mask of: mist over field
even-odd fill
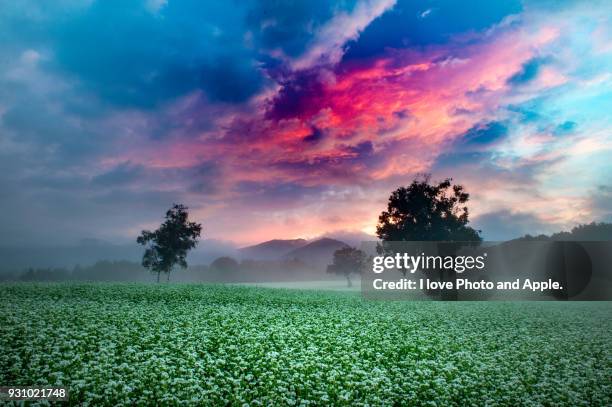
[[[189,254],[189,267],[185,270],[176,270],[172,275],[172,281],[183,282],[267,282],[334,281],[339,279],[326,273],[326,267],[331,261],[335,250],[348,244],[331,238],[323,238],[310,241],[304,239],[294,240],[276,240],[252,246],[240,248],[233,244],[206,239],[199,243],[199,247]],[[101,242],[87,242],[77,246],[22,249],[0,249],[0,255],[4,260],[1,270],[0,279],[32,281],[93,280],[104,281],[154,281],[154,277],[141,265],[142,249],[136,245],[113,245]]]

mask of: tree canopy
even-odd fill
[[[210,265],[211,269],[223,272],[234,272],[239,270],[240,266],[238,262],[234,259],[225,255],[214,260]]]
[[[187,267],[186,257],[188,252],[196,246],[202,230],[202,225],[188,220],[188,208],[181,204],[175,204],[166,213],[164,221],[157,230],[153,231],[143,230],[137,240],[138,243],[147,247],[143,256],[142,263],[144,267],[157,274],[157,281],[159,282],[160,273],[167,273],[168,281],[172,270],[177,265],[183,268]]]
[[[467,225],[469,223],[467,203],[469,199],[469,195],[461,185],[453,185],[450,177],[438,183],[430,184],[428,176],[421,179],[415,179],[408,187],[400,187],[391,193],[386,210],[381,213],[377,227],[377,236],[384,241],[481,241],[480,232]]]
[[[350,277],[351,273],[360,274],[364,268],[368,266],[368,259],[365,253],[358,249],[350,247],[345,247],[334,251],[332,264],[327,266],[327,272],[330,273],[342,275],[346,277],[348,286],[351,287],[352,283]]]

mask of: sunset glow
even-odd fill
[[[11,41],[0,41],[0,184],[4,187],[1,222],[11,242],[43,241],[53,236],[65,243],[88,237],[132,240],[137,231],[157,222],[163,210],[175,201],[185,203],[204,226],[204,236],[246,244],[274,238],[314,237],[341,231],[372,234],[390,192],[420,173],[431,173],[434,179],[451,177],[471,192],[471,217],[486,239],[506,239],[529,233],[559,231],[579,223],[612,220],[612,74],[612,25],[609,1],[586,7],[578,2],[475,2],[476,15],[467,19],[450,0],[426,2],[377,0],[338,2],[306,2],[300,7],[266,7],[266,2],[210,3],[210,11],[194,12],[197,2],[60,2],[44,6],[33,1],[0,6],[0,36]],[[27,214],[33,227],[18,227],[16,213]],[[74,219],[90,219],[89,227]]]

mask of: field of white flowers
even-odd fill
[[[71,391],[71,404],[140,405],[409,405],[440,406],[463,405],[612,405],[612,303],[523,303],[365,302],[358,293],[305,291],[264,288],[184,285],[90,284],[0,284],[0,385],[42,385],[67,386]]]

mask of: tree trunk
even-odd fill
[[[157,274],[157,283],[161,282],[160,281],[160,271],[158,271]]]
[[[441,294],[441,299],[447,301],[458,301],[458,291],[456,287],[457,281],[457,274],[453,268],[448,270],[442,269],[441,274],[441,282],[451,282],[453,289],[446,289],[442,290]],[[444,257],[448,256],[455,257],[460,249],[460,244],[454,243],[440,243],[439,246],[439,254]]]
[[[167,276],[167,284],[170,280],[170,271],[168,271]]]
[[[348,274],[346,275],[347,281],[347,285],[349,288],[352,287],[352,282],[350,278],[350,275]]]
[[[456,287],[457,282],[456,276],[456,272],[453,270],[448,270],[442,273],[447,277],[444,278],[444,282],[452,282],[453,288],[451,289],[446,289],[442,291],[442,299],[448,301],[458,301],[458,290]]]

